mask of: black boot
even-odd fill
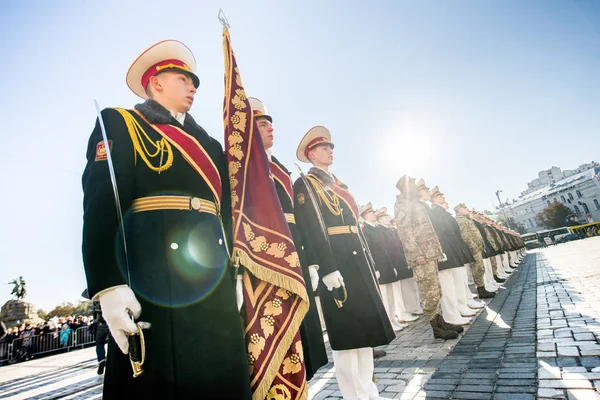
[[[432,326],[434,338],[438,338],[446,340],[449,339],[454,339],[458,337],[458,333],[450,330],[446,330],[439,326],[438,318],[439,316],[438,314],[435,318],[430,321],[431,326]]]
[[[464,329],[463,327],[457,325],[453,325],[446,322],[441,315],[438,315],[438,323],[443,329],[456,332],[457,333],[461,333],[465,330]]]
[[[97,369],[97,373],[98,375],[102,375],[104,372],[105,366],[106,364],[106,360],[101,360],[103,361],[100,361]]]
[[[495,293],[487,291],[484,286],[482,286],[477,288],[479,298],[481,299],[492,298],[495,296]]]
[[[494,278],[497,283],[503,283],[507,280],[505,279],[500,278],[496,275],[494,275]]]
[[[384,351],[383,350],[379,350],[373,349],[373,358],[376,359],[380,358],[386,355],[387,353]]]

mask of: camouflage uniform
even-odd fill
[[[458,215],[456,218],[460,228],[461,234],[468,246],[476,262],[470,263],[474,282],[477,287],[484,287],[485,283],[484,278],[484,268],[482,255],[484,244],[482,236],[469,215]]]
[[[438,276],[438,260],[443,259],[443,250],[428,215],[425,204],[399,196],[395,205],[395,211],[398,235],[404,246],[405,257],[409,267],[413,270],[414,276],[418,286],[424,312],[432,321],[440,312],[441,289]],[[422,257],[426,263],[419,265],[416,261]]]

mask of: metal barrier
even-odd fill
[[[72,331],[69,336],[68,341],[61,343],[60,338],[60,331],[52,332],[46,334],[27,337],[20,337],[14,340],[10,343],[6,342],[0,343],[0,365],[7,363],[11,364],[16,362],[25,360],[32,356],[41,355],[79,348],[83,348],[87,345],[95,344],[95,338],[88,326],[84,326]]]
[[[73,334],[73,346],[81,346],[82,349],[86,345],[91,344],[95,342],[95,335],[91,331],[87,325],[83,327],[77,328]]]
[[[7,342],[3,342],[1,343],[0,344],[0,363],[4,363],[10,359],[11,358],[12,350],[12,344]]]

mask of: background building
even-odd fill
[[[538,178],[528,183],[528,189],[522,193],[519,198],[503,205],[507,217],[512,217],[517,222],[523,224],[529,233],[544,229],[537,224],[536,215],[554,202],[560,202],[573,211],[576,219],[582,223],[600,221],[600,164],[593,162],[588,164],[584,164],[576,169],[562,171],[557,166],[538,173]]]

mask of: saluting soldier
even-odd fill
[[[317,289],[319,278],[316,265],[309,265],[300,232],[297,227],[294,212],[294,198],[293,185],[290,172],[271,152],[275,140],[272,116],[268,112],[263,102],[256,98],[248,97],[261,138],[269,159],[271,172],[282,208],[281,210],[285,215],[300,262],[305,281],[311,283],[312,290],[308,290],[310,307],[301,325],[300,329],[306,372],[306,380],[310,380],[317,370],[328,362],[325,346],[314,294]]]
[[[297,159],[313,165],[304,178],[299,179],[294,183],[296,221],[304,239],[309,237],[311,242],[305,242],[305,250],[310,264],[318,265],[318,272],[324,286],[318,288],[330,343],[332,348],[337,379],[343,398],[378,398],[378,390],[372,380],[373,370],[373,347],[389,344],[395,337],[378,289],[375,271],[358,227],[359,211],[357,203],[345,184],[328,170],[334,161],[330,130],[322,126],[314,126],[302,139],[297,150]]]
[[[82,179],[84,197],[83,230],[83,259],[90,297],[100,302],[104,317],[112,334],[109,343],[103,399],[200,397],[206,398],[251,399],[245,344],[229,268],[225,234],[221,220],[227,225],[230,218],[228,176],[222,147],[189,114],[199,84],[194,56],[182,42],[167,40],[154,45],[142,53],[131,65],[126,80],[131,90],[145,101],[131,109],[109,108],[102,111],[123,213],[127,250],[123,245],[100,122],[97,120],[87,148],[87,163]],[[145,361],[142,375],[134,379],[128,355],[128,334],[139,331],[129,315],[151,324],[145,335]]]
[[[496,293],[488,292],[485,287],[485,274],[483,262],[484,246],[484,240],[480,232],[472,218],[467,207],[463,202],[454,207],[456,215],[456,219],[459,225],[462,237],[468,245],[475,260],[476,261],[470,264],[474,282],[480,299],[489,298],[493,298]]]
[[[401,331],[405,326],[396,322],[396,313],[392,283],[397,280],[397,272],[389,253],[386,250],[386,240],[384,231],[378,227],[377,217],[371,203],[369,201],[361,211],[361,215],[365,221],[362,228],[368,247],[373,258],[375,269],[384,306],[391,324],[394,331]]]
[[[429,206],[421,201],[419,192],[414,180],[405,175],[398,181],[397,186],[401,193],[397,198],[395,206],[395,217],[397,224],[399,236],[404,246],[406,260],[413,273],[418,286],[425,315],[429,318],[435,338],[450,339],[458,337],[458,331],[463,331],[462,327],[455,326],[445,322],[441,315],[440,305],[441,295],[441,289],[439,279],[437,262],[444,259],[443,250],[429,216]]]

